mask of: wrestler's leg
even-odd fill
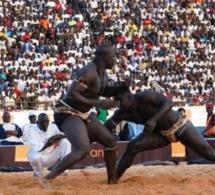
[[[91,141],[93,141],[97,142],[101,144],[105,147],[104,152],[104,159],[106,164],[108,179],[108,184],[115,184],[117,183],[115,171],[117,156],[116,139],[114,135],[99,121],[94,117],[90,116],[90,123],[87,124],[88,133]]]
[[[88,155],[88,154],[90,150],[90,143],[87,131],[85,124],[79,117],[75,116],[68,116],[61,125],[61,129],[66,136],[67,140],[68,139],[72,145],[72,152],[67,155],[60,161],[59,161],[49,174],[44,178],[49,180],[53,179],[61,173],[67,169],[68,169],[76,163],[81,160]]]
[[[146,136],[142,135],[144,134],[142,132],[141,134],[129,143],[126,149],[126,150],[121,157],[117,165],[117,167],[116,176],[118,181],[120,178],[124,173],[132,164],[135,157],[137,153],[147,150],[150,150],[163,147],[171,143],[163,136],[159,134],[154,133],[150,135]]]
[[[211,161],[215,161],[215,152],[211,146],[208,143],[205,139],[196,129],[191,122],[188,122],[184,131],[178,138],[178,139],[181,143],[195,151],[198,154],[206,159]]]

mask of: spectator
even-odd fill
[[[31,126],[35,125],[37,121],[37,117],[36,113],[32,112],[29,112],[28,114],[28,118],[30,123],[26,124],[24,124],[22,128],[23,136],[23,140],[26,145],[28,145],[27,139],[27,135],[28,131],[31,127]]]
[[[215,137],[215,116],[213,112],[214,106],[214,104],[209,102],[206,105],[207,116],[206,127],[202,133],[204,136],[205,137]]]
[[[127,121],[123,121],[125,122],[121,122],[121,123],[117,125],[120,126],[115,128],[119,128],[118,132],[119,131],[117,138],[118,136],[118,141],[129,141],[131,140],[131,136],[129,134],[128,122]]]
[[[137,124],[132,122],[128,122],[128,126],[129,132],[130,140],[132,140],[138,136],[138,135],[144,131],[144,125],[140,124]]]
[[[47,95],[46,97],[45,91],[41,91],[38,95],[37,100],[37,105],[39,109],[42,109],[47,110],[48,102],[46,101],[47,99]]]
[[[17,98],[13,96],[13,92],[9,92],[8,96],[5,96],[4,99],[4,103],[3,104],[5,109],[8,110],[14,110],[16,107],[16,105],[15,98]]]
[[[181,113],[182,117],[186,117],[186,110],[184,108],[180,107],[180,109],[179,107],[177,111],[180,113]]]
[[[43,85],[46,89],[46,94],[50,94],[51,90],[48,86],[56,76],[59,78],[60,90],[63,91],[66,86],[62,85],[61,79],[66,76],[74,75],[82,65],[90,61],[93,57],[93,52],[99,43],[104,43],[109,42],[116,48],[118,64],[116,68],[109,72],[112,83],[116,82],[118,78],[128,75],[135,80],[137,71],[141,76],[142,83],[135,82],[134,90],[137,86],[141,89],[149,88],[154,90],[150,85],[151,80],[157,82],[172,93],[176,90],[183,91],[183,96],[176,97],[178,102],[182,97],[191,101],[199,90],[199,96],[205,95],[211,96],[210,92],[214,89],[214,75],[215,71],[214,64],[215,60],[214,19],[213,5],[211,1],[206,1],[199,3],[192,1],[139,1],[131,2],[127,0],[114,2],[110,1],[101,2],[94,0],[84,1],[72,3],[64,0],[58,1],[43,1],[39,6],[36,1],[29,4],[24,2],[12,3],[12,7],[8,7],[6,11],[1,13],[0,20],[5,21],[1,23],[0,42],[0,60],[2,66],[0,72],[0,86],[7,96],[9,96],[9,88],[13,86],[14,80],[18,80],[18,89],[22,92],[26,86],[27,91],[31,90],[29,86],[33,81],[37,89],[41,90],[37,85],[37,77],[41,76],[42,80],[47,77],[47,81]],[[20,80],[20,75],[30,75],[24,81]],[[21,10],[21,5],[25,5],[26,9]],[[29,108],[35,108],[30,102]],[[1,5],[0,10],[4,9],[5,5]],[[17,15],[12,20],[9,16]],[[207,102],[209,98],[203,101],[203,103]],[[58,70],[54,74],[56,67]],[[188,90],[191,85],[191,91]],[[23,109],[21,106],[17,109]]]
[[[49,167],[53,165],[59,160],[71,152],[71,145],[67,139],[63,138],[63,134],[59,130],[55,124],[49,122],[49,119],[47,115],[48,114],[42,113],[38,116],[38,120],[37,125],[34,125],[29,128],[27,135],[27,140],[30,146],[30,148],[27,154],[30,163],[33,169],[34,175],[32,176],[37,177],[41,177],[43,176],[42,169],[44,167]],[[49,147],[48,147],[42,151],[40,151],[44,146],[44,145],[48,143]],[[62,135],[60,140],[59,135]]]
[[[96,113],[96,118],[103,123],[106,121],[109,114],[107,109],[103,109],[103,108],[96,107],[96,111],[97,115]]]
[[[11,118],[10,112],[6,111],[4,112],[3,113],[3,117],[2,115],[3,122],[4,123],[0,124],[0,140],[1,140],[0,144],[3,145],[23,145],[23,143],[22,138],[21,138],[23,134],[21,129],[17,124],[13,123],[10,122]]]

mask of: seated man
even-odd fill
[[[30,148],[27,154],[30,163],[33,168],[35,178],[36,177],[41,177],[43,176],[42,169],[44,167],[49,167],[55,164],[58,160],[62,158],[71,152],[71,145],[69,141],[65,138],[63,133],[59,131],[59,130],[55,124],[49,123],[49,119],[47,115],[48,114],[42,113],[38,116],[38,120],[37,125],[31,126],[27,133],[27,141],[31,147]]]
[[[36,125],[37,120],[37,116],[36,113],[33,112],[29,112],[28,115],[29,123],[23,125],[22,128],[23,136],[23,140],[26,145],[28,145],[26,135],[27,137],[27,131],[32,127],[30,126]]]
[[[215,115],[213,111],[214,111],[214,104],[209,102],[206,105],[207,118],[206,122],[206,126],[202,133],[204,137],[209,138],[214,138],[215,136]]]
[[[117,124],[124,120],[129,121],[145,125],[144,131],[140,134],[128,144],[126,150],[120,159],[117,166],[116,173],[117,181],[121,177],[128,167],[129,168],[132,164],[134,159],[137,153],[147,150],[157,149],[168,145],[172,142],[180,141],[184,145],[190,148],[200,155],[206,159],[211,161],[215,161],[215,152],[204,138],[196,129],[193,125],[192,122],[187,119],[186,116],[182,116],[180,112],[173,110],[172,108],[174,104],[169,98],[160,93],[155,92],[150,90],[146,90],[142,92],[135,94],[131,94],[129,90],[125,90],[122,94],[115,98],[120,100],[120,108],[116,110],[112,117],[106,121],[105,126],[110,130],[114,129]]]
[[[10,122],[11,118],[10,112],[6,111],[3,113],[2,120],[3,118],[3,124],[0,124],[0,145],[22,145],[24,144],[21,137],[22,137],[23,134],[21,129],[17,124],[13,123]]]

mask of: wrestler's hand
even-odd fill
[[[105,109],[114,108],[119,106],[121,104],[119,103],[121,102],[110,99],[106,99],[104,100],[100,100],[97,105],[97,107]]]
[[[156,125],[156,121],[152,119],[148,120],[145,124],[144,131],[144,135],[150,135],[151,134],[153,130]]]

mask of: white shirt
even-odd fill
[[[57,127],[55,124],[51,123],[50,123],[48,127],[46,132],[43,131],[39,129],[38,125],[34,125],[32,126],[28,129],[26,139],[27,137],[27,141],[31,147],[30,148],[28,152],[28,153],[35,154],[40,150],[41,150],[44,145],[47,141],[48,139],[54,135],[59,134],[63,134]],[[50,153],[53,149],[53,147],[51,146],[49,147],[43,151],[44,155],[46,153]]]
[[[36,124],[29,123],[24,125],[23,125],[22,129],[23,135],[23,141],[26,142],[27,142],[27,133],[28,131],[31,127],[32,126],[38,125]]]
[[[14,99],[9,97],[10,96],[6,96],[4,99],[5,103],[5,106],[15,106],[15,100]]]

